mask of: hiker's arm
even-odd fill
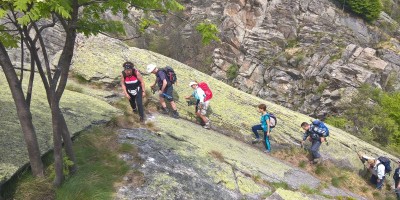
[[[161,91],[162,94],[165,90],[167,85],[167,80],[165,79],[164,78],[162,86],[160,91]]]
[[[142,97],[145,97],[146,93],[145,95],[145,84],[143,78],[140,73],[140,72],[136,70],[136,73],[137,79],[141,82],[142,94],[143,92]]]
[[[268,119],[266,120],[267,126],[267,136],[271,135],[270,134],[270,120]]]
[[[130,99],[130,97],[128,93],[127,92],[124,80],[124,76],[122,74],[121,77],[121,87],[125,96],[129,99]]]

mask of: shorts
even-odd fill
[[[207,112],[209,106],[209,102],[211,101],[206,101],[205,103],[204,101],[202,108],[200,109],[198,105],[197,108],[197,112],[201,112],[199,113],[204,116],[208,113]]]
[[[160,98],[164,98],[168,101],[172,101],[174,100],[173,97],[173,86],[171,86],[173,85],[169,86],[165,89],[164,93],[159,95]]]

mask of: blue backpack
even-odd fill
[[[385,174],[390,174],[390,173],[392,170],[390,163],[391,164],[390,158],[389,160],[387,157],[381,156],[377,159],[381,162],[379,163],[382,164],[385,166]]]
[[[313,131],[314,131],[321,137],[328,137],[329,135],[329,131],[328,127],[321,121],[319,120],[315,120],[312,122],[313,128],[312,126]]]

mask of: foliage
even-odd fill
[[[199,23],[196,27],[196,29],[202,36],[202,43],[205,45],[209,44],[213,41],[221,42],[218,36],[216,35],[220,32],[219,31],[216,25],[208,21],[204,21],[206,22]]]
[[[351,121],[348,121],[347,118],[339,116],[330,116],[325,119],[325,121],[326,123],[338,128],[345,129],[346,127],[346,125],[353,126]]]
[[[350,9],[354,13],[359,15],[365,19],[370,22],[376,20],[379,16],[382,9],[382,7],[381,0],[338,0],[346,7]]]
[[[327,119],[327,123],[337,126],[341,128],[346,128],[346,130],[367,141],[372,141],[377,142],[381,145],[396,148],[400,147],[400,92],[395,92],[389,93],[376,88],[374,88],[368,85],[363,85],[353,97],[350,102],[340,107],[343,111],[342,116],[339,117],[335,116],[329,116]]]
[[[228,69],[226,73],[227,73],[227,78],[230,80],[232,80],[237,77],[239,68],[239,66],[235,64],[232,64]]]

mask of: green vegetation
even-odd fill
[[[316,90],[317,95],[318,94],[322,94],[324,90],[328,87],[328,84],[325,82],[323,82],[319,84]]]
[[[216,35],[220,32],[219,31],[216,25],[211,23],[211,22],[206,21],[206,22],[199,23],[196,27],[196,29],[202,36],[202,42],[204,45],[208,45],[209,44],[213,41],[220,42],[220,40],[218,36]]]
[[[332,177],[331,184],[336,187],[341,187],[344,181],[347,180],[347,177],[344,175],[340,176],[338,176]]]
[[[370,22],[375,20],[379,17],[381,10],[382,12],[382,7],[381,0],[339,0],[345,7],[349,9],[356,14],[359,15],[365,19]]]
[[[349,103],[345,103],[339,107],[343,110],[342,116],[329,116],[327,119],[327,123],[343,128],[364,140],[371,142],[376,142],[385,147],[389,147],[395,150],[400,148],[400,92],[395,92],[389,93],[376,88],[374,88],[368,85],[363,85],[354,96]]]
[[[239,66],[235,64],[232,64],[228,69],[226,73],[227,73],[227,78],[230,80],[232,80],[237,77],[239,68]]]
[[[72,91],[79,92],[77,93],[82,93],[83,92],[83,88],[75,85],[67,85],[65,89]]]
[[[5,198],[16,199],[111,199],[114,192],[115,192],[114,183],[121,180],[123,176],[129,171],[129,165],[118,157],[118,153],[130,153],[137,157],[137,150],[131,144],[118,144],[114,130],[106,127],[96,127],[81,134],[74,143],[73,147],[76,153],[79,170],[72,176],[67,175],[67,179],[60,188],[54,188],[52,185],[51,171],[55,171],[50,169],[52,165],[50,164],[46,171],[47,175],[45,179],[41,179],[33,178],[28,170],[16,184],[15,187],[11,193],[6,194]],[[45,159],[51,160],[53,154],[48,154]],[[137,176],[141,176],[139,173]]]

